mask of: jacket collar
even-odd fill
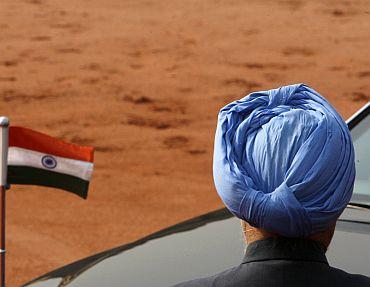
[[[325,254],[325,248],[319,243],[315,241],[306,239],[300,239],[280,237],[272,237],[266,239],[255,241],[248,245],[243,261],[243,263],[255,262],[255,261],[278,260],[312,261],[328,264]]]

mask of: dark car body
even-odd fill
[[[241,232],[239,220],[234,217],[224,208],[192,219],[160,231],[134,242],[94,255],[58,269],[36,279],[25,285],[38,287],[65,286],[128,286],[133,287],[137,286],[144,287],[169,286],[187,280],[211,275],[239,264],[242,257],[245,246]],[[370,276],[370,104],[368,104],[347,121],[355,144],[357,174],[354,194],[351,201],[341,216],[337,224],[335,235],[327,254],[330,264],[351,273],[356,273]]]

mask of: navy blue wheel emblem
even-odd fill
[[[57,162],[55,158],[49,155],[45,155],[47,156],[43,156],[41,161],[43,166],[46,168],[50,169],[54,169],[57,165]]]

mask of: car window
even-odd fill
[[[367,116],[361,120],[358,124],[351,129],[352,137],[355,149],[356,178],[354,192],[353,201],[365,203],[370,203],[370,106],[368,109]]]

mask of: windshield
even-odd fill
[[[351,132],[355,150],[356,177],[354,190],[354,194],[351,201],[354,202],[366,204],[370,204],[370,105],[368,108],[367,116],[351,129]]]

